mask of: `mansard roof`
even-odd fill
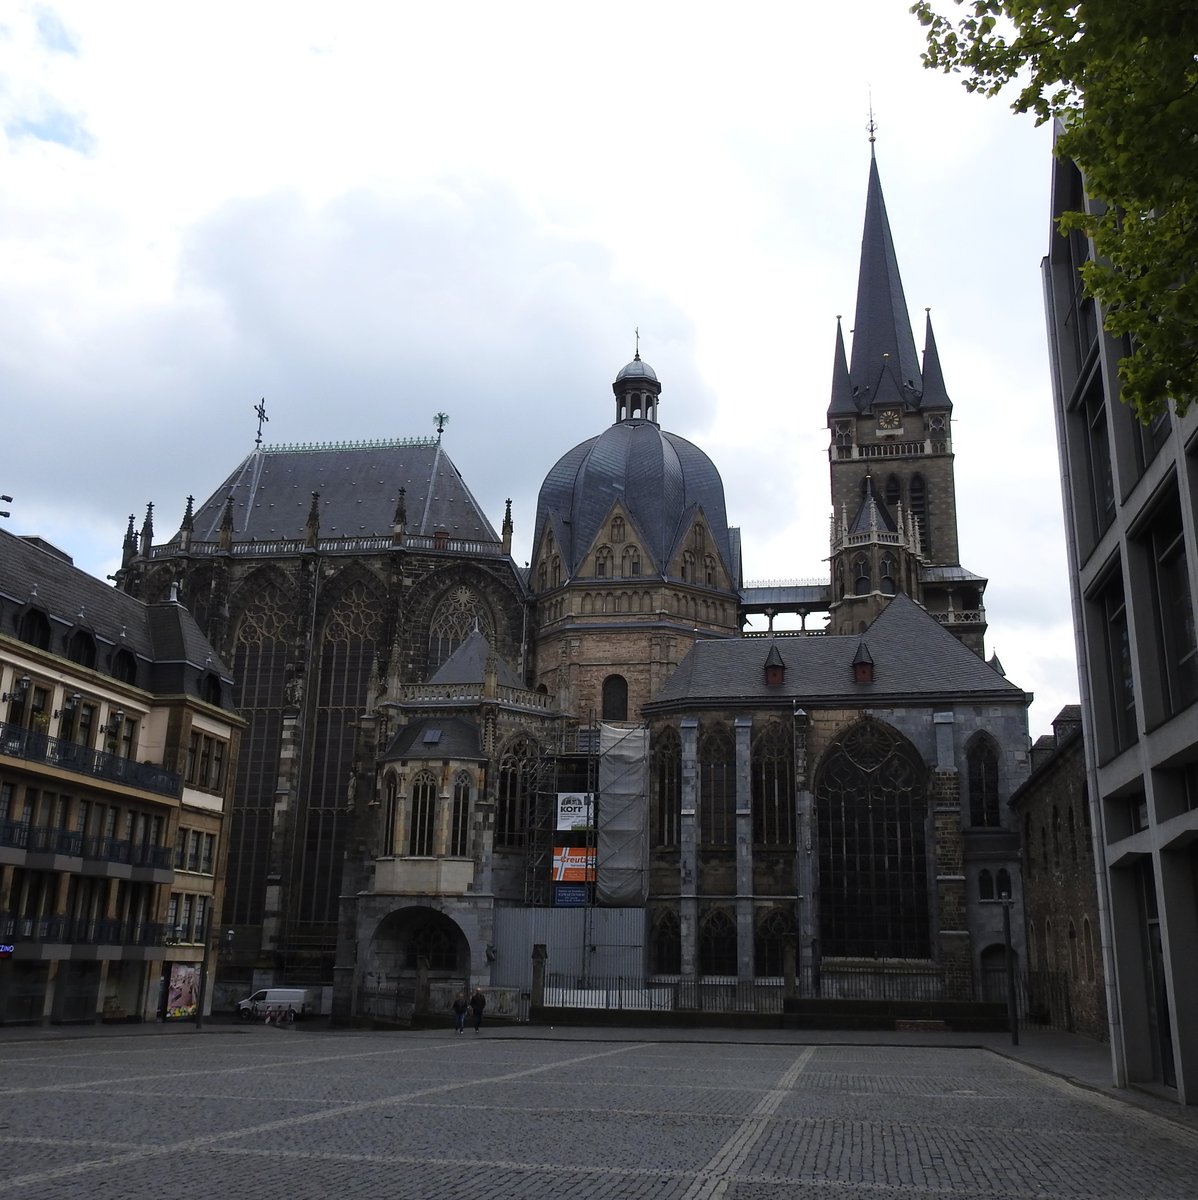
[[[193,514],[194,536],[198,541],[216,541],[228,496],[233,498],[234,541],[302,539],[314,493],[319,493],[320,536],[325,537],[385,536],[391,534],[401,488],[405,489],[407,533],[428,536],[444,530],[453,539],[496,542],[499,538],[438,439],[423,439],[260,447],[250,454]]]
[[[458,760],[481,761],[486,758],[482,750],[478,723],[468,718],[435,716],[416,720],[398,730],[387,750],[380,756],[382,761],[412,760]]]
[[[734,638],[696,642],[654,701],[644,706],[646,716],[696,708],[793,704],[861,706],[864,702],[903,705],[960,702],[1027,703],[1026,693],[1006,680],[904,594],[894,596],[866,632],[875,670],[873,682],[853,683],[852,664],[862,642],[861,633],[786,638],[786,683],[768,688],[763,679],[761,638]]]
[[[67,656],[67,638],[77,630],[85,630],[97,644],[97,672],[108,674],[117,651],[128,650],[138,663],[135,685],[159,694],[176,693],[201,696],[201,678],[212,672],[222,679],[222,690],[231,706],[232,676],[185,607],[174,600],[146,604],[75,567],[69,558],[36,538],[16,537],[0,529],[0,632],[16,639],[21,616],[30,605],[44,612],[50,624],[49,654]]]

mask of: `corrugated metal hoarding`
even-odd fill
[[[494,915],[496,958],[491,972],[494,986],[530,988],[532,947],[537,944],[547,945],[549,971],[577,976],[642,977],[645,971],[645,910],[641,908],[512,908],[496,908]]]

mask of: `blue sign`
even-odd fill
[[[554,885],[554,902],[557,907],[581,907],[586,905],[588,901],[588,888],[586,884],[558,884]]]
[[[15,948],[13,944],[0,944],[0,957],[10,957],[14,952]]]

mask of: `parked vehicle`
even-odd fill
[[[238,1002],[238,1012],[241,1020],[251,1020],[265,1017],[272,1010],[283,1015],[293,1013],[295,1018],[301,1018],[315,1010],[308,1003],[305,988],[268,988],[258,990],[250,996]]]

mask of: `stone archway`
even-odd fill
[[[393,1007],[397,1019],[447,1014],[454,994],[469,986],[471,955],[469,940],[457,921],[443,911],[428,905],[412,904],[394,910],[381,919],[362,956],[359,984],[363,1013],[386,1019]]]

